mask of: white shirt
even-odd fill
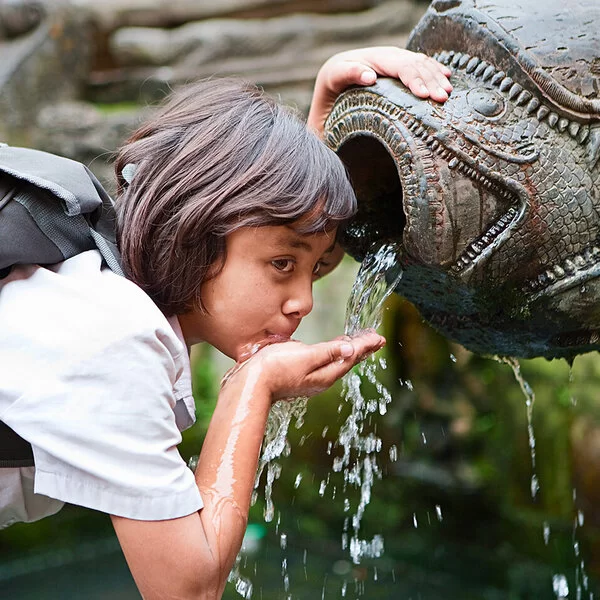
[[[57,511],[66,502],[133,519],[152,520],[170,519],[191,514],[203,506],[193,475],[177,451],[182,431],[195,422],[188,356],[176,318],[168,320],[138,286],[103,267],[98,251],[88,251],[50,268],[18,266],[0,284],[0,419],[33,445],[35,469],[0,469],[0,529],[14,522],[35,520]]]

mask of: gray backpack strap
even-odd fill
[[[52,264],[93,248],[97,247],[110,269],[122,276],[120,258],[115,239],[115,214],[113,201],[87,167],[75,161],[36,150],[5,146],[0,146],[0,181],[3,187],[0,192],[5,201],[3,207],[0,200],[0,269],[6,269],[15,264],[24,263]]]

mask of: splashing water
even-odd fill
[[[594,595],[589,588],[589,578],[587,574],[585,561],[582,555],[578,539],[578,529],[584,525],[584,513],[580,510],[578,510],[574,519],[572,534],[574,555],[577,562],[575,572],[576,595],[577,600],[581,600],[585,592],[589,600],[593,600]],[[576,503],[576,490],[573,488],[573,502]]]
[[[364,433],[364,422],[375,410],[384,415],[391,398],[390,393],[376,380],[375,371],[378,363],[371,359],[358,368],[359,374],[350,372],[344,379],[344,400],[351,405],[351,413],[340,431],[337,444],[343,448],[343,456],[334,458],[333,471],[344,471],[344,482],[361,488],[361,500],[352,520],[353,535],[350,541],[350,553],[355,563],[359,562],[361,557],[379,557],[383,552],[383,537],[377,534],[369,541],[359,539],[358,534],[364,510],[369,502],[374,476],[382,477],[375,455],[381,449],[382,441],[373,433]],[[387,244],[375,249],[365,257],[356,279],[347,305],[345,333],[351,336],[365,329],[375,329],[380,325],[383,312],[383,303],[396,287],[401,276],[398,260],[399,253],[397,245]],[[287,436],[290,424],[294,419],[297,429],[302,426],[308,399],[299,398],[294,400],[283,400],[274,404],[269,413],[256,476],[252,504],[256,502],[262,473],[266,470],[264,519],[268,522],[272,521],[275,513],[272,497],[273,484],[281,475],[281,464],[276,460],[282,456],[289,456],[291,449]],[[235,586],[237,592],[245,598],[252,598],[252,583],[240,573],[240,556],[228,578]],[[366,403],[360,389],[361,375],[375,385],[380,397],[379,401]],[[287,570],[287,561],[284,557],[282,564],[282,573],[286,598],[289,598],[289,576]],[[323,497],[330,477],[321,482],[319,493]],[[345,512],[350,510],[349,499],[344,498]],[[302,476],[297,475],[295,487],[299,486]],[[343,547],[347,547],[347,536],[344,532]],[[381,359],[378,366],[385,368],[385,360]]]
[[[301,397],[293,400],[281,400],[273,404],[269,413],[255,480],[254,489],[251,501],[254,505],[258,497],[258,489],[261,477],[266,467],[265,498],[265,506],[263,515],[266,522],[272,521],[275,513],[275,508],[272,499],[272,491],[274,482],[280,477],[282,470],[281,464],[276,460],[282,456],[289,456],[291,448],[287,435],[291,423],[294,419],[296,428],[300,428],[303,424],[303,419],[307,406],[308,398]],[[241,558],[243,551],[243,547],[228,577],[228,582],[233,583],[237,593],[246,599],[252,598],[253,586],[251,580],[243,575],[240,570]],[[287,599],[289,595],[289,576],[287,570],[287,558],[282,560],[282,576]],[[282,534],[279,540],[283,551],[287,545],[287,534]],[[300,474],[297,478],[297,487],[301,479]]]
[[[267,468],[265,490],[265,500],[264,519],[268,522],[272,521],[274,516],[274,505],[272,499],[272,489],[274,481],[280,477],[281,471],[281,465],[276,459],[282,456],[289,456],[291,448],[287,435],[291,422],[295,419],[295,427],[299,429],[302,425],[307,406],[308,398],[298,398],[294,400],[280,400],[271,407],[267,423],[255,481],[255,491],[253,495],[253,505],[257,498],[257,491],[263,471]]]
[[[369,418],[376,411],[384,415],[392,396],[376,378],[377,362],[372,358],[360,364],[356,372],[349,372],[343,379],[343,392],[344,402],[349,405],[350,413],[339,432],[337,445],[344,452],[333,460],[333,471],[343,472],[345,492],[348,485],[360,489],[360,500],[354,514],[345,520],[342,544],[343,549],[349,548],[353,563],[358,564],[363,557],[379,557],[383,552],[383,537],[376,534],[371,541],[360,539],[359,532],[363,515],[371,497],[371,490],[375,477],[381,478],[381,471],[377,462],[377,455],[382,447],[382,440],[372,432],[367,432],[365,428]],[[386,244],[373,249],[365,258],[358,273],[347,305],[345,334],[352,335],[369,328],[376,329],[381,323],[384,302],[398,284],[402,274],[399,264],[399,247],[394,244]],[[361,389],[362,381],[361,375],[374,385],[380,397],[377,401],[366,401]],[[350,510],[350,502],[347,496],[344,502],[346,512]],[[350,522],[352,530],[348,539]],[[386,362],[380,362],[383,369]]]

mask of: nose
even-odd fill
[[[282,310],[285,315],[297,317],[301,319],[310,313],[313,307],[312,278],[310,282],[299,282],[292,288],[283,305]]]

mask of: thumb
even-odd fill
[[[313,345],[311,348],[312,352],[312,359],[310,366],[310,371],[316,370],[328,364],[344,360],[353,357],[356,351],[354,345],[348,340],[339,339]]]
[[[343,68],[338,70],[332,77],[330,86],[338,95],[348,87],[352,85],[373,85],[377,79],[377,74],[373,69],[358,61],[343,61]]]

